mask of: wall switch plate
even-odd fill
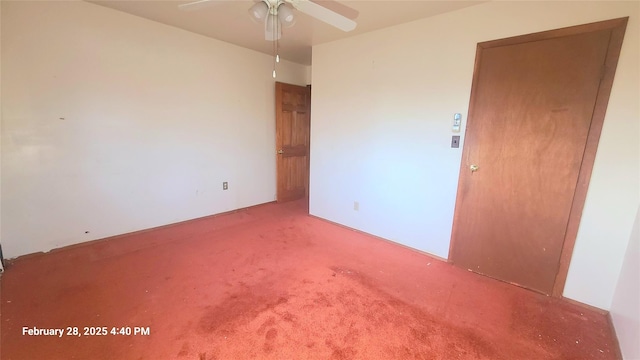
[[[353,208],[354,210],[355,211],[359,211],[359,202],[355,201],[354,204]]]
[[[460,136],[452,136],[451,144],[451,148],[459,148]]]
[[[223,182],[223,190],[228,190],[228,182]]]

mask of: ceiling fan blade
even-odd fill
[[[199,0],[192,2],[178,5],[178,8],[183,11],[194,11],[212,6],[226,0]]]
[[[338,1],[334,0],[310,0],[326,8],[344,16],[350,19],[355,20],[359,15],[359,11],[348,6]]]
[[[308,0],[290,0],[289,2],[298,10],[306,14],[326,23],[346,32],[354,30],[357,24],[356,22],[344,16]]]

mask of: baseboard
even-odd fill
[[[583,308],[603,315],[606,317],[608,325],[613,335],[613,342],[612,347],[615,352],[615,358],[620,360],[624,359],[623,358],[620,346],[613,322],[609,311],[571,299],[562,296],[561,300],[569,303]]]
[[[621,349],[616,331],[610,312],[608,312],[606,317],[610,328],[612,332],[614,344],[612,344],[612,346],[616,352],[615,354],[616,358],[616,359],[623,360],[622,350]]]
[[[2,251],[2,247],[0,243],[0,273],[4,272],[4,259]]]
[[[138,235],[154,231],[201,221],[235,213],[275,203],[277,201],[272,201],[264,203],[258,204],[229,211],[214,214],[182,221],[130,232],[111,236],[68,245],[52,249],[46,252],[38,252],[21,255],[15,258],[9,259],[9,263],[18,260],[29,258],[36,256],[40,256],[49,252],[55,252],[78,248],[93,245],[100,242],[113,240],[134,235]]]
[[[444,262],[449,263],[448,259],[443,258],[433,254],[411,247],[397,242],[392,240],[388,239],[359,230],[324,218],[309,214],[309,216],[336,226],[368,236],[369,236],[378,240],[384,241],[410,250],[432,258],[436,260]]]
[[[596,312],[602,315],[609,316],[609,311],[590,305],[568,298],[564,297],[560,298],[564,301],[591,311]]]

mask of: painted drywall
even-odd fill
[[[453,12],[335,42],[313,47],[310,212],[314,215],[395,241],[444,258],[448,255],[462,149],[450,149],[454,113],[463,113],[463,136],[468,108],[476,46],[480,42],[626,16],[630,18],[609,105],[564,295],[572,299],[609,310],[634,219],[633,215],[640,202],[639,179],[640,167],[639,54],[638,16],[640,11],[639,2],[490,2]],[[354,211],[354,201],[359,201],[359,211]]]
[[[632,234],[629,242],[619,278],[617,284],[610,313],[616,331],[623,356],[624,359],[640,359],[640,343],[637,342],[640,337],[640,207],[637,212]]]
[[[0,150],[1,150],[2,138],[2,90],[0,85]],[[2,209],[1,202],[2,204],[1,198],[2,194],[1,190],[0,191],[0,248],[2,245],[2,235],[1,237],[2,231]],[[0,45],[0,84],[2,83],[2,50]],[[2,160],[1,151],[0,152],[0,188],[2,188]],[[0,42],[2,38],[2,9],[0,5]],[[0,258],[0,271],[5,271],[2,263],[2,255]]]
[[[266,55],[82,1],[42,2],[2,2],[2,235],[2,244],[7,258],[223,212],[275,200],[276,189],[274,80],[271,76],[273,59]],[[306,85],[308,69],[304,66],[283,61],[278,68],[278,81]],[[222,181],[229,181],[229,190],[222,191]]]

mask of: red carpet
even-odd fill
[[[28,359],[360,359],[616,359],[618,353],[606,316],[583,308],[455,268],[446,263],[389,242],[382,241],[305,215],[305,205],[299,202],[279,205],[269,204],[225,215],[13,260],[1,278],[1,355],[2,360]],[[64,337],[23,335],[23,328],[65,328]],[[122,332],[132,331],[131,335],[83,335],[85,327],[124,328]],[[66,336],[67,327],[77,327],[81,336]],[[133,334],[136,329],[145,332],[148,326],[149,335]]]

